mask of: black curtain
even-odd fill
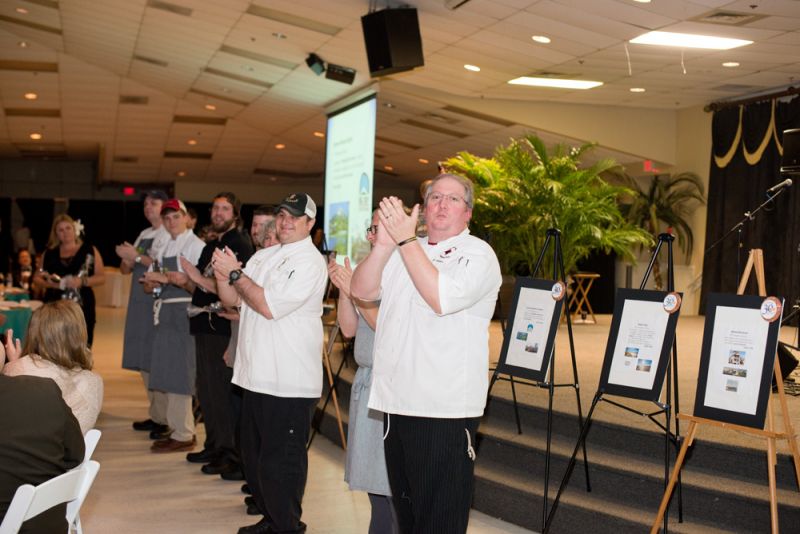
[[[785,129],[800,128],[800,97],[787,102],[769,101],[715,112],[712,125],[712,148],[707,217],[706,247],[710,246],[744,218],[745,212],[752,211],[766,199],[766,190],[786,178],[780,174],[781,155],[778,143]],[[800,194],[796,191],[800,183],[796,183],[755,215],[755,219],[744,224],[742,230],[742,248],[738,248],[737,231],[732,234],[705,255],[703,270],[702,303],[709,292],[735,293],[737,276],[744,268],[750,248],[760,248],[764,251],[767,294],[785,297],[789,306],[800,294]],[[746,293],[757,294],[756,278],[752,273]]]

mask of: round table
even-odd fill
[[[34,311],[42,305],[42,301],[32,300],[27,300],[21,303],[10,301],[0,301],[0,317],[3,321],[0,327],[0,333],[12,328],[14,338],[18,338],[24,343],[28,325]]]

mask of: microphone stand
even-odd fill
[[[737,248],[737,274],[736,287],[739,286],[741,274],[741,250],[743,246],[742,237],[742,232],[746,223],[755,220],[755,215],[763,208],[786,190],[788,186],[777,190],[774,194],[767,193],[767,200],[762,203],[755,209],[744,213],[744,218],[727,231],[724,235],[707,248],[703,254],[706,255],[729,236],[736,231],[738,243]]]

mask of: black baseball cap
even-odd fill
[[[293,193],[284,199],[275,209],[276,215],[281,209],[285,209],[291,214],[296,217],[307,215],[310,219],[314,219],[316,215],[316,204],[310,196],[304,193]]]

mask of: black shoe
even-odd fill
[[[161,425],[160,425],[151,419],[149,419],[142,421],[136,421],[132,423],[133,429],[137,431],[150,431],[154,430]]]
[[[149,437],[152,440],[159,440],[169,438],[171,434],[172,430],[165,425],[159,425],[159,427],[155,429],[150,432]]]
[[[246,511],[247,515],[263,515],[267,516],[260,511],[253,496],[249,496],[244,498],[244,503],[246,507]]]
[[[235,466],[231,470],[220,473],[220,477],[224,480],[229,481],[242,481],[246,479],[242,471],[240,466]]]
[[[274,531],[270,527],[269,520],[265,517],[260,521],[253,525],[242,527],[238,529],[237,534],[268,534]]]
[[[216,461],[221,457],[221,452],[217,450],[208,449],[204,448],[202,451],[190,453],[186,455],[186,460],[191,463],[202,463],[204,464]]]
[[[260,521],[253,525],[239,528],[237,534],[269,534],[277,532],[270,527],[270,518],[265,517]],[[305,533],[307,528],[306,524],[300,521],[297,529],[292,531],[280,531],[283,532],[291,532],[300,534]]]
[[[205,465],[203,465],[201,469],[202,473],[210,475],[220,475],[227,472],[239,470],[239,466],[230,462],[223,458],[218,458]]]
[[[246,483],[241,486],[241,492],[248,495],[252,495],[252,492],[248,484]]]

